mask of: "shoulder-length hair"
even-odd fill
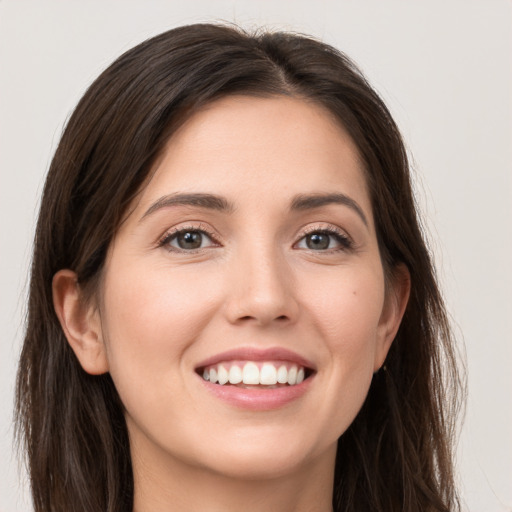
[[[382,512],[453,511],[456,504],[451,446],[460,385],[452,337],[429,253],[420,226],[411,187],[407,155],[399,131],[386,106],[352,62],[341,52],[310,37],[286,33],[259,32],[250,34],[233,27],[199,24],[173,29],[140,44],[117,59],[88,89],[68,121],[50,167],[44,190],[35,237],[26,330],[17,379],[17,433],[26,450],[35,512],[125,512],[133,507],[133,482],[127,430],[120,400],[109,374],[90,376],[80,366],[63,333],[52,305],[52,277],[60,268],[73,269],[86,296],[95,294],[109,245],[130,204],[146,182],[167,140],[182,122],[207,103],[232,94],[264,96],[281,95],[299,97],[326,107],[348,131],[360,153],[371,198],[381,256],[386,275],[391,278],[398,265],[405,265],[411,274],[411,295],[401,326],[382,370],[375,375],[365,403],[352,425],[338,440],[333,505],[337,512],[375,511]]]

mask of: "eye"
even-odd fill
[[[213,240],[211,235],[201,229],[193,228],[185,228],[173,232],[166,235],[160,243],[160,246],[166,246],[169,250],[188,251],[192,251],[209,247],[212,247],[217,245]]]
[[[318,251],[352,249],[352,243],[346,235],[336,230],[323,229],[313,231],[302,237],[297,244],[297,248]]]

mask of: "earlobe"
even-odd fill
[[[394,270],[394,274],[386,294],[385,303],[379,325],[378,345],[376,349],[374,365],[374,372],[378,371],[382,366],[393,341],[397,333],[409,300],[411,285],[410,273],[405,264],[401,264]]]
[[[97,309],[85,302],[82,297],[76,275],[73,271],[65,269],[58,272],[54,275],[52,285],[54,307],[64,333],[70,345],[84,370],[89,374],[98,375],[108,372],[108,363],[102,336],[101,323]]]

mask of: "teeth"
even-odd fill
[[[238,384],[243,381],[243,376],[242,371],[239,366],[234,365],[230,368],[229,373],[229,383],[232,384]]]
[[[256,364],[251,362],[249,362],[244,365],[243,372],[243,384],[250,384],[255,385],[260,384],[260,373],[258,368]]]
[[[288,371],[286,367],[287,366],[281,365],[277,371],[277,382],[281,384],[285,384],[287,383],[288,375]]]
[[[218,376],[217,374],[218,380],[219,385],[223,385],[227,383],[229,379],[228,371],[226,370],[224,366],[220,365],[218,369]]]
[[[289,385],[294,385],[296,384],[297,376],[297,367],[293,366],[288,372],[288,376],[287,381]]]
[[[255,385],[274,386],[277,384],[287,384],[291,386],[299,384],[305,379],[305,369],[289,363],[285,364],[277,364],[270,362],[258,363],[250,361],[245,363],[239,362],[227,362],[209,367],[204,369],[202,376],[204,380],[221,385],[229,384],[236,385],[242,383],[248,385]]]
[[[260,373],[259,380],[259,384],[266,385],[273,385],[277,383],[277,372],[275,367],[271,364],[265,363],[262,367]]]

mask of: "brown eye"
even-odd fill
[[[210,236],[201,230],[189,229],[185,229],[169,235],[162,241],[162,245],[166,246],[171,250],[190,251],[214,246],[215,244]]]
[[[196,249],[201,247],[202,243],[203,235],[199,232],[188,231],[183,233],[178,234],[176,238],[177,245],[182,249]]]
[[[330,235],[323,233],[314,233],[305,237],[306,242],[306,246],[310,249],[315,250],[321,250],[328,249],[330,244]]]
[[[315,251],[350,250],[353,246],[351,240],[344,234],[340,232],[332,230],[316,230],[318,231],[313,231],[301,238],[297,244],[296,247],[300,249],[306,249]]]

